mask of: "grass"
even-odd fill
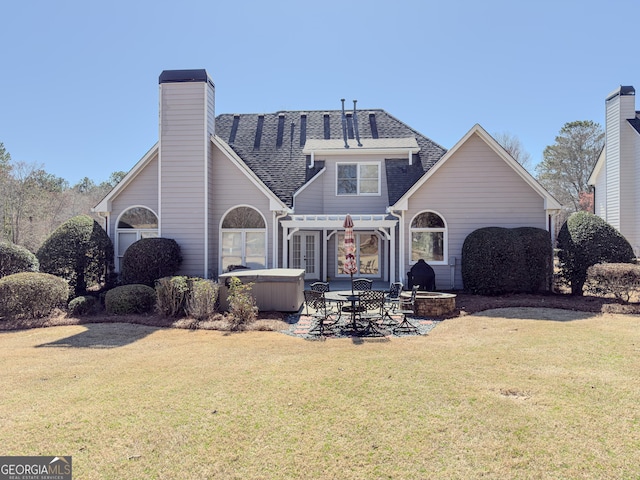
[[[307,341],[273,332],[250,332],[231,334],[215,331],[164,329],[128,324],[90,324],[0,333],[0,365],[3,387],[0,394],[0,432],[4,455],[73,455],[74,478],[93,479],[151,478],[224,479],[320,478],[327,479],[522,478],[527,479],[640,478],[640,317],[629,315],[602,315],[546,309],[501,309],[444,321],[426,337],[393,338],[389,341],[338,339]]]

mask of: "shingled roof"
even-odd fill
[[[293,207],[293,194],[322,167],[319,161],[312,170],[308,168],[309,160],[302,150],[308,139],[343,139],[341,110],[327,111],[284,111],[268,114],[221,114],[216,119],[216,135],[228,144],[256,175],[289,207]],[[392,158],[386,160],[385,169],[388,181],[389,205],[393,204],[426,172],[447,152],[444,148],[419,133],[383,110],[362,110],[357,113],[357,122],[360,139],[374,138],[400,138],[415,137],[420,149],[410,165],[406,157],[402,159]],[[350,145],[356,147],[352,112],[347,115],[348,135]]]

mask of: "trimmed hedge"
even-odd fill
[[[628,241],[613,227],[596,215],[586,212],[578,212],[571,215],[560,229],[558,236],[558,256],[563,278],[571,285],[572,295],[582,295],[585,282],[587,278],[587,271],[590,266],[600,263],[633,263],[635,255],[632,248]]]
[[[75,298],[69,302],[68,308],[70,315],[89,315],[96,312],[100,310],[101,306],[99,301],[97,297],[88,295],[86,296],[80,296]]]
[[[126,250],[122,260],[121,269],[121,280],[123,284],[143,284],[153,288],[156,281],[164,277],[174,276],[179,270],[182,260],[180,247],[176,241],[172,239],[158,237],[156,238],[147,238],[136,241]]]
[[[631,299],[631,296],[640,292],[640,265],[628,263],[603,263],[590,266],[587,271],[587,279],[584,286],[584,292],[597,296],[607,296],[611,295],[620,301],[627,302]]]
[[[117,287],[107,292],[105,296],[105,308],[107,313],[114,314],[137,314],[150,312],[155,308],[157,299],[155,290],[147,285],[134,284]]]
[[[21,246],[6,242],[0,242],[0,278],[17,273],[24,272],[37,272],[39,269],[39,262],[36,256],[26,248]]]
[[[478,294],[494,295],[506,293],[533,293],[549,291],[551,282],[553,254],[549,231],[531,227],[522,227],[510,229],[499,227],[486,227],[474,231],[466,237],[462,250],[462,277],[465,290]]]
[[[0,318],[19,318],[23,317],[34,318],[43,317],[50,314],[57,308],[65,308],[69,295],[69,285],[64,279],[50,274],[33,272],[22,272],[0,278]]]
[[[114,265],[114,252],[113,245],[105,230],[94,220],[89,215],[79,215],[68,220],[59,226],[44,242],[38,251],[37,256],[40,262],[40,270],[66,279],[74,291],[74,296],[80,296],[85,294],[89,286],[104,284],[108,288],[113,275]]]

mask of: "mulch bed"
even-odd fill
[[[613,299],[588,296],[574,296],[563,294],[509,294],[497,296],[487,296],[456,292],[456,310],[448,315],[432,319],[442,320],[471,314],[491,309],[517,307],[550,308],[600,313],[640,314],[640,303],[624,304]],[[131,323],[162,328],[202,329],[223,330],[225,323],[222,316],[218,319],[206,322],[198,322],[191,319],[175,319],[156,314],[140,315],[119,315],[97,314],[80,317],[68,317],[63,311],[50,317],[38,319],[0,319],[0,331],[19,330],[33,328],[94,323]],[[279,312],[260,312],[257,325],[250,329],[259,330],[277,330],[285,324],[291,324],[291,314]]]

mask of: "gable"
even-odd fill
[[[466,158],[471,145],[478,151],[479,147],[484,153],[476,157],[470,156],[466,161],[476,162],[471,165],[479,165],[489,157],[500,166],[500,171],[504,171],[507,178],[511,178],[519,183],[525,188],[529,188],[543,200],[544,210],[557,210],[562,207],[548,191],[542,186],[491,137],[480,125],[476,124],[452,149],[448,151],[436,165],[428,171],[392,205],[390,209],[401,210],[407,210],[409,200],[426,182],[430,182],[439,169],[443,168],[462,152]],[[460,169],[457,182],[468,182],[481,181],[496,185],[503,185],[503,182],[497,182],[481,168],[476,174],[464,169]]]

